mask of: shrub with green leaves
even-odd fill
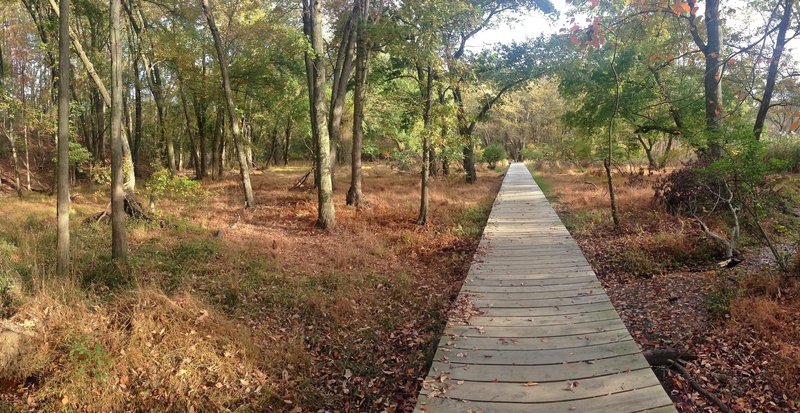
[[[205,192],[200,183],[185,176],[171,174],[167,169],[162,168],[154,172],[151,179],[145,184],[152,197],[159,198],[165,198],[197,200],[205,196]]]
[[[498,144],[494,144],[489,146],[484,149],[482,157],[483,161],[488,163],[490,169],[495,169],[497,163],[508,158],[507,154],[504,148]]]

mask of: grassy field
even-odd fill
[[[418,174],[395,171],[384,164],[370,164],[365,173],[364,189],[369,205],[359,212],[344,205],[348,173],[340,171],[336,189],[337,227],[332,233],[315,230],[315,195],[312,190],[288,191],[307,170],[303,165],[258,172],[254,177],[257,208],[245,212],[239,206],[239,188],[234,179],[204,184],[200,194],[157,201],[158,220],[129,223],[130,266],[122,269],[110,261],[110,229],[106,223],[87,222],[88,217],[106,208],[105,193],[89,186],[75,191],[72,219],[73,277],[69,280],[54,278],[55,210],[53,197],[0,195],[0,312],[5,324],[26,334],[6,334],[0,362],[0,411],[316,411],[321,408],[348,411],[410,411],[448,311],[464,277],[501,179],[498,173],[485,171],[477,185],[466,185],[460,175],[432,180],[431,224],[423,228],[414,224],[418,202]]]

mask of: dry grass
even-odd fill
[[[104,207],[102,194],[87,188],[76,197],[73,225],[75,280],[52,279],[54,230],[49,224],[55,212],[52,199],[45,197],[24,199],[0,198],[0,253],[0,285],[6,301],[1,308],[13,321],[37,333],[35,346],[12,381],[0,381],[0,405],[24,410],[131,411],[266,411],[331,409],[409,411],[448,310],[461,282],[500,181],[497,173],[485,172],[477,185],[464,184],[460,176],[433,180],[429,226],[416,226],[418,174],[396,172],[383,165],[369,166],[363,187],[370,206],[358,212],[343,205],[348,173],[340,170],[336,194],[338,228],[329,233],[315,229],[315,195],[312,190],[286,191],[307,170],[303,165],[266,171],[253,177],[258,208],[244,212],[239,206],[239,188],[234,179],[204,185],[210,194],[203,202],[188,204],[179,200],[161,200],[157,206],[170,226],[130,223],[131,277],[122,277],[107,255],[108,227],[82,223],[83,218]]]

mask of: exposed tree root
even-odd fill
[[[686,369],[677,362],[673,360],[668,360],[668,366],[677,371],[690,383],[690,385],[702,395],[718,407],[723,413],[732,413],[731,409],[717,397],[702,387],[690,374]]]

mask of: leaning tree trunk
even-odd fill
[[[111,198],[112,258],[118,260],[125,260],[127,256],[125,200],[124,181],[124,168],[122,136],[123,128],[123,91],[122,68],[122,55],[120,21],[121,0],[111,0],[110,10],[111,16],[110,22],[112,81],[111,130]]]
[[[362,188],[362,155],[365,96],[366,79],[368,67],[368,53],[366,31],[369,7],[369,0],[359,0],[358,5],[359,9],[356,19],[356,77],[354,97],[354,113],[353,136],[351,159],[351,184],[347,196],[346,203],[360,209],[363,197]]]
[[[768,111],[770,107],[775,84],[777,79],[778,71],[786,43],[786,34],[791,24],[792,11],[794,4],[794,0],[784,0],[784,11],[779,24],[775,47],[769,65],[766,84],[754,127],[755,140],[760,140],[763,130]]]
[[[306,54],[306,65],[310,82],[310,100],[313,130],[316,134],[315,143],[315,160],[318,195],[318,216],[317,225],[324,229],[333,229],[336,224],[335,210],[333,202],[330,148],[330,141],[328,131],[325,124],[325,98],[326,66],[324,48],[322,14],[322,5],[320,0],[303,0],[303,8],[304,30],[310,41],[314,56]]]
[[[246,157],[246,149],[242,142],[241,132],[239,126],[238,116],[233,98],[228,71],[226,53],[223,47],[219,32],[215,23],[211,9],[210,10],[209,0],[200,0],[201,5],[210,29],[213,39],[218,58],[223,89],[228,113],[228,117],[235,146],[236,146],[242,184],[245,197],[245,204],[246,208],[251,208],[255,206],[253,192],[250,180],[249,166]]]
[[[69,221],[70,199],[69,174],[69,115],[70,93],[70,67],[69,16],[70,0],[59,0],[58,10],[60,14],[59,19],[59,59],[58,82],[58,116],[57,169],[57,274],[63,278],[69,277],[70,272],[70,238]]]

